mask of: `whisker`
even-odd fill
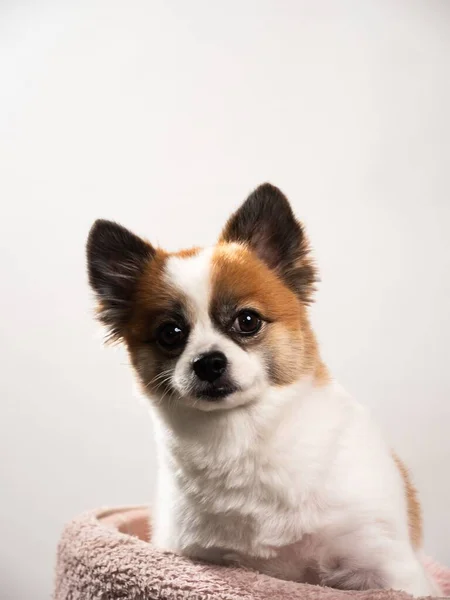
[[[150,380],[145,386],[145,388],[147,388],[151,385],[157,382],[158,380],[170,378],[172,373],[171,369],[162,372]]]
[[[164,371],[154,377],[151,381],[152,382],[156,382],[160,379],[164,378],[171,375],[172,371],[170,369],[165,371]]]

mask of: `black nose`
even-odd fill
[[[224,372],[227,366],[227,357],[221,352],[215,351],[200,356],[195,359],[193,365],[194,372],[200,379],[211,383],[218,379]]]

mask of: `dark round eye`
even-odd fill
[[[184,344],[186,336],[186,332],[184,328],[175,323],[166,323],[160,327],[157,333],[157,340],[160,345],[164,348],[169,350],[176,349],[180,347]]]
[[[237,316],[234,322],[233,326],[234,330],[241,334],[246,335],[251,335],[255,334],[261,329],[262,321],[258,314],[253,311],[248,310],[244,310]]]

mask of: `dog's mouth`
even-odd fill
[[[211,385],[206,388],[199,390],[197,390],[195,394],[198,399],[209,401],[214,401],[221,400],[234,393],[239,389],[235,386],[230,385],[226,385],[216,386]]]

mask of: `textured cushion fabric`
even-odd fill
[[[126,507],[126,508],[90,511],[74,519],[65,528],[58,547],[54,600],[116,600],[120,599],[139,600],[295,600],[344,600],[350,596],[354,599],[403,600],[411,598],[407,593],[392,591],[339,591],[328,588],[278,580],[249,570],[204,564],[167,552],[163,552],[152,547],[150,540],[149,510],[145,507]],[[438,579],[446,593],[450,595],[450,571],[430,562],[427,566],[432,574]]]

